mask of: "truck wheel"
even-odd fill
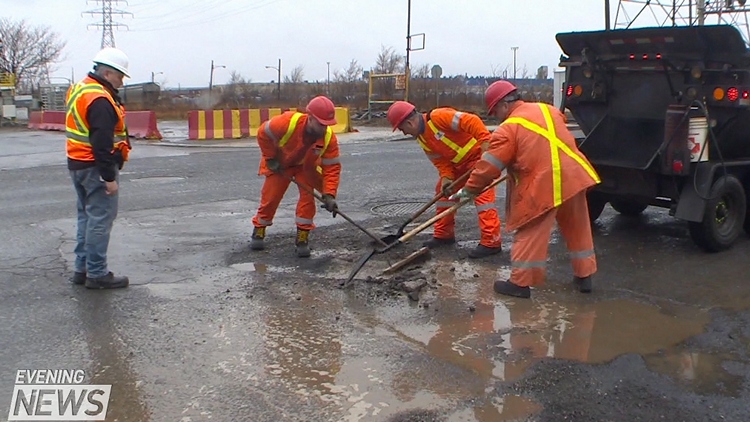
[[[608,202],[602,195],[595,192],[589,192],[587,195],[587,199],[590,221],[593,222],[599,218],[602,213],[604,208]]]
[[[648,206],[647,204],[643,204],[636,202],[620,200],[612,200],[610,203],[611,207],[621,214],[627,216],[636,216],[641,214]]]
[[[736,240],[743,228],[747,206],[745,193],[741,183],[735,176],[731,175],[717,179],[712,186],[709,195],[710,200],[706,201],[704,218],[702,222],[689,222],[690,233],[693,240],[698,246],[709,252],[717,252],[729,249]]]

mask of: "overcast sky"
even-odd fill
[[[232,70],[255,82],[276,80],[276,71],[264,67],[276,65],[281,57],[283,75],[288,75],[292,68],[302,64],[306,80],[326,80],[328,61],[332,78],[335,70],[345,68],[353,58],[366,70],[373,65],[382,46],[390,47],[405,55],[408,0],[130,0],[113,4],[116,9],[132,13],[125,16],[114,15],[114,21],[129,26],[115,30],[115,42],[130,58],[131,83],[149,81],[153,72],[163,72],[154,78],[168,87],[208,86],[211,61],[227,67],[214,69],[214,84],[226,83]],[[512,75],[513,47],[517,47],[518,77],[525,66],[531,76],[539,66],[548,65],[550,78],[561,52],[554,38],[557,32],[604,29],[604,0],[411,0],[411,34],[425,33],[425,50],[411,52],[411,66],[440,64],[444,75],[490,75],[493,69],[508,69]],[[30,25],[48,25],[67,42],[63,58],[53,76],[81,78],[92,67],[91,60],[101,46],[101,28],[87,28],[88,24],[101,22],[101,15],[82,14],[101,7],[101,2],[78,0],[0,0],[0,16],[17,20],[25,19]],[[611,0],[614,18],[618,1]]]

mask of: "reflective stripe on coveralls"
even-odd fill
[[[600,183],[600,178],[594,169],[583,159],[558,138],[556,134],[552,118],[545,104],[540,103],[539,105],[545,120],[547,129],[543,129],[539,125],[524,118],[516,117],[512,117],[505,120],[501,125],[510,124],[518,124],[527,129],[542,136],[550,142],[551,156],[553,172],[553,181],[554,203],[555,208],[562,203],[562,181],[559,151],[563,152],[583,167],[590,177],[598,183]],[[489,160],[494,166],[498,160],[489,154],[486,154],[492,157],[494,161]],[[501,171],[504,168],[498,167]]]
[[[456,153],[456,154],[450,161],[455,164],[460,163],[476,144],[477,140],[473,138],[463,147],[461,147],[451,140],[442,132],[437,128],[431,120],[427,120],[427,124],[432,131],[436,139],[438,139]],[[421,146],[431,159],[441,157],[440,155],[428,154],[432,152],[420,135],[417,139]],[[460,118],[459,112],[457,112],[453,119],[452,126],[455,124],[456,128],[457,126],[456,114]]]

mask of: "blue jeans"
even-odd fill
[[[118,211],[118,193],[107,195],[105,188],[105,183],[100,177],[100,173],[96,167],[81,170],[69,170],[78,197],[77,204],[77,244],[75,250],[76,257],[75,272],[87,273],[88,278],[99,278],[108,274],[107,253],[111,230]],[[119,172],[115,177],[119,184]]]

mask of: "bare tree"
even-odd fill
[[[396,53],[393,47],[389,47],[381,46],[381,50],[376,59],[376,63],[372,71],[377,74],[392,74],[399,73],[404,71],[404,57]],[[385,98],[390,99],[392,98],[395,87],[395,78],[389,78],[387,79],[381,79],[376,82],[377,92]]]
[[[254,94],[251,83],[251,80],[247,79],[247,80],[238,72],[234,70],[230,72],[230,78],[222,94],[222,102],[235,107],[238,108],[249,104],[254,96]]]
[[[374,69],[375,73],[384,74],[392,74],[398,72],[403,71],[403,65],[404,57],[396,53],[393,47],[389,47],[381,46],[381,50],[377,57]]]
[[[31,27],[23,20],[16,22],[3,17],[0,21],[0,39],[3,44],[0,50],[0,72],[8,72],[16,75],[16,87],[29,87],[47,77],[49,72],[54,70],[53,65],[59,61],[63,49],[66,43],[60,40],[58,34],[51,31],[50,27],[43,26]]]
[[[333,90],[336,102],[348,102],[355,101],[358,94],[366,95],[365,85],[361,81],[363,69],[358,63],[356,59],[352,59],[348,67],[339,71],[334,71],[334,83]],[[358,92],[358,87],[362,88],[362,92]]]
[[[506,63],[505,67],[501,67],[502,65],[497,64],[499,65],[490,64],[491,68],[491,76],[495,78],[500,77],[504,77],[508,75],[508,71],[512,65]]]
[[[284,84],[299,84],[304,82],[304,68],[301,64],[293,68],[290,74],[284,77]]]
[[[525,79],[529,78],[530,73],[525,63],[524,65],[521,72],[521,79]]]

